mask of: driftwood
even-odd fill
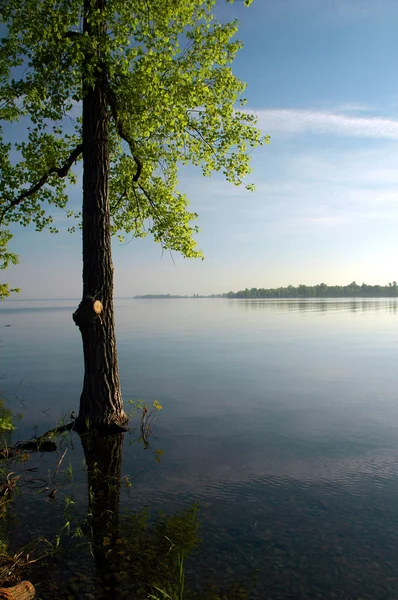
[[[19,456],[24,453],[29,452],[52,452],[57,450],[57,444],[49,438],[54,437],[64,432],[74,429],[75,420],[67,424],[53,429],[43,434],[39,437],[26,441],[18,441],[15,446],[4,448],[0,450],[0,460],[5,459],[10,459]]]
[[[27,452],[52,452],[57,450],[57,445],[51,438],[55,437],[67,431],[75,431],[80,434],[89,433],[87,427],[81,419],[77,418],[72,421],[64,425],[52,429],[46,432],[39,437],[29,440],[19,441],[13,446],[0,449],[0,460],[15,458]],[[120,434],[128,431],[127,427],[119,425],[115,423],[109,424],[101,424],[97,426],[92,426],[91,431],[106,435],[111,434]]]
[[[35,595],[35,589],[33,585],[28,581],[23,581],[12,587],[6,588],[0,588],[0,600],[32,600]]]

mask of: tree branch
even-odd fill
[[[64,37],[68,38],[72,38],[81,37],[84,35],[79,31],[67,31],[64,35]]]
[[[127,197],[127,189],[125,188],[121,195],[120,195],[118,199],[112,207],[115,210],[117,210],[119,207],[123,199],[123,198]]]
[[[128,133],[125,128],[118,114],[118,103],[116,95],[110,88],[109,83],[107,84],[108,96],[108,101],[110,106],[113,119],[118,133],[121,138],[126,141],[129,147],[134,161],[136,162],[137,170],[133,178],[133,182],[137,182],[141,174],[142,170],[142,163],[136,155],[135,142]]]
[[[141,207],[140,207],[138,195],[134,185],[133,184],[132,188],[134,196],[136,203],[138,213],[141,219],[142,219]],[[136,225],[138,221],[138,220],[136,217]]]
[[[189,127],[195,131],[203,142],[207,145],[212,152],[213,155],[216,156],[216,148],[207,140],[206,139],[198,128],[193,125],[192,121],[189,121]],[[194,137],[196,137],[189,130],[185,129],[186,132],[190,135]]]
[[[83,144],[81,143],[73,150],[62,167],[51,167],[41,178],[38,182],[23,192],[13,200],[4,208],[0,214],[0,225],[4,218],[5,214],[14,207],[19,205],[22,201],[39,191],[46,183],[52,174],[57,174],[60,178],[64,178],[69,171],[72,165],[79,157],[83,150]]]
[[[156,217],[157,215],[157,208],[155,203],[149,193],[138,183],[138,186],[141,191],[146,198],[148,202],[152,207]]]

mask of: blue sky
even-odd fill
[[[263,133],[272,135],[272,143],[253,152],[251,180],[258,186],[254,194],[228,184],[219,176],[204,180],[199,172],[189,168],[181,171],[181,188],[191,198],[191,208],[199,213],[199,244],[207,258],[204,262],[183,259],[174,253],[173,259],[149,238],[122,245],[114,241],[115,293],[118,297],[143,293],[217,293],[249,287],[267,287],[303,283],[345,284],[352,281],[384,284],[398,278],[396,263],[398,244],[398,80],[396,64],[398,53],[398,2],[390,0],[255,0],[248,10],[240,3],[230,5],[219,0],[216,13],[220,19],[237,17],[241,22],[239,37],[245,44],[235,63],[234,72],[247,83],[248,110],[257,112]],[[20,254],[21,264],[10,269],[4,279],[22,288],[21,298],[42,298],[79,297],[81,290],[81,246],[79,234],[68,235],[60,221],[61,233],[56,236],[16,228],[12,249]],[[70,197],[75,201],[79,198],[80,190],[76,188]]]

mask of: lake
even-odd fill
[[[390,600],[398,598],[398,395],[397,376],[398,356],[397,299],[348,298],[328,300],[244,300],[204,299],[156,300],[116,299],[115,303],[119,365],[124,399],[163,405],[157,416],[153,451],[146,451],[130,435],[125,437],[122,472],[133,479],[133,487],[120,493],[122,510],[135,510],[145,505],[173,512],[198,499],[201,507],[202,541],[188,574],[197,587],[207,576],[221,582],[238,579],[251,589],[249,597],[273,600],[323,598]],[[83,363],[80,336],[71,316],[79,301],[11,301],[0,303],[0,387],[13,410],[23,413],[16,436],[29,439],[35,431],[43,432],[71,410],[77,410],[82,383]],[[28,535],[49,535],[50,528],[62,522],[60,502],[49,503],[42,495],[27,495],[23,503],[19,499],[22,525],[13,542],[24,542]],[[78,514],[85,515],[87,496],[79,439],[68,452],[68,460],[74,467],[74,490]],[[28,465],[46,470],[55,460],[53,455],[33,455]],[[162,452],[160,462],[155,461],[156,448]],[[48,516],[40,519],[45,504]]]

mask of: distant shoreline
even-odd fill
[[[396,281],[383,285],[371,285],[363,283],[359,285],[354,281],[345,286],[336,285],[332,286],[322,283],[312,286],[301,284],[297,286],[290,285],[286,287],[272,288],[254,288],[219,294],[211,294],[207,295],[201,294],[186,295],[172,294],[140,294],[133,296],[115,297],[114,300],[129,300],[133,299],[154,300],[207,299],[280,299],[300,300],[304,299],[313,300],[329,300],[337,298],[353,299],[364,298],[372,299],[381,298],[398,298],[398,286]],[[2,301],[0,304],[4,304],[16,302],[74,302],[79,303],[80,298],[21,298],[16,295]]]
[[[365,299],[371,300],[374,299],[398,299],[398,296],[383,295],[377,296],[358,296],[360,295],[352,296],[334,296],[312,297],[297,296],[287,297],[259,297],[255,298],[245,297],[235,297],[231,298],[226,295],[222,295],[220,296],[200,296],[196,297],[190,296],[176,296],[166,297],[144,296],[135,296],[132,298],[123,298],[123,299],[146,300],[181,300],[204,299],[210,299],[239,300],[325,300],[344,299],[348,300]]]
[[[344,286],[336,285],[330,286],[324,283],[311,286],[300,284],[297,286],[290,285],[286,287],[272,288],[254,288],[219,294],[203,295],[195,294],[191,296],[185,295],[159,294],[154,294],[136,295],[133,299],[177,299],[216,298],[239,299],[295,299],[358,298],[398,297],[398,286],[396,281],[383,285],[371,285],[363,283],[360,285],[354,281]]]
[[[137,295],[132,298],[135,299],[191,299],[215,298],[225,298],[226,296],[225,294],[221,294],[203,295],[195,294],[191,296],[185,295],[181,295],[159,294],[149,294],[145,295]]]

